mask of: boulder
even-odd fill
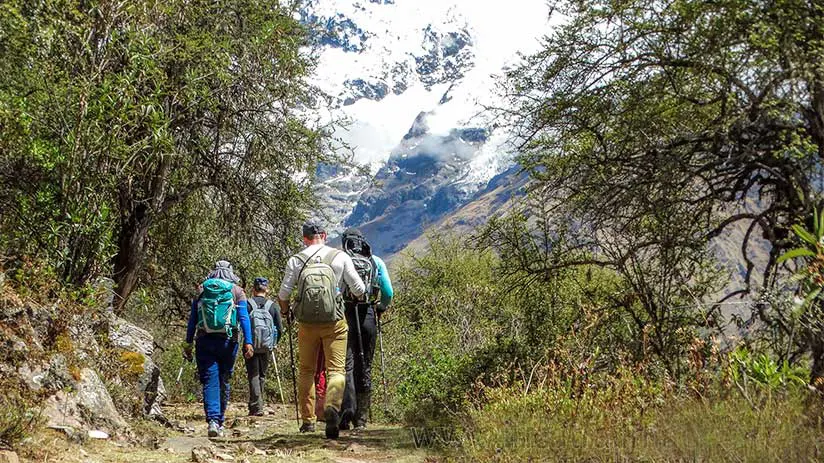
[[[152,335],[147,331],[119,317],[114,316],[109,326],[109,337],[112,344],[125,352],[134,352],[143,355],[143,367],[137,382],[138,391],[143,395],[143,413],[150,416],[162,416],[161,404],[166,399],[166,391],[160,375],[160,369],[152,358],[154,351],[154,340]]]
[[[15,452],[7,450],[0,450],[0,463],[19,463],[19,457]]]
[[[116,408],[104,384],[93,370],[85,368],[80,371],[80,378],[76,385],[76,389],[70,392],[66,389],[61,390],[45,401],[43,411],[48,427],[66,426],[87,429],[93,426],[97,426],[111,434],[128,429],[128,425]]]

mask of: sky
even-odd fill
[[[549,9],[544,0],[512,0],[505,2],[486,0],[395,0],[395,4],[377,4],[364,1],[318,0],[314,14],[327,17],[343,14],[364,30],[373,35],[365,43],[365,49],[358,53],[345,52],[340,49],[325,48],[320,56],[315,83],[332,95],[340,94],[347,79],[363,78],[368,81],[385,81],[386,71],[399,63],[414,64],[414,57],[426,53],[423,46],[424,30],[430,24],[436,32],[445,33],[466,28],[472,37],[475,60],[473,69],[449,92],[453,99],[442,105],[437,104],[449,85],[437,85],[428,91],[421,82],[412,81],[408,89],[400,95],[390,94],[381,101],[362,99],[351,105],[329,113],[327,117],[343,118],[349,121],[348,126],[335,134],[352,147],[357,161],[375,168],[387,159],[421,111],[434,111],[427,121],[432,133],[446,133],[453,128],[465,126],[484,126],[480,119],[469,120],[481,110],[480,104],[496,104],[494,90],[499,83],[490,75],[499,75],[506,66],[517,63],[519,54],[538,51],[541,37],[550,32]],[[486,151],[499,151],[491,148]]]

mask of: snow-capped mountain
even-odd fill
[[[481,114],[483,105],[495,105],[496,74],[500,75],[506,66],[514,63],[518,52],[530,52],[538,46],[540,36],[547,31],[548,9],[544,0],[515,0],[507,3],[466,0],[309,0],[301,12],[301,20],[312,29],[318,64],[314,83],[332,98],[325,117],[346,122],[334,135],[353,149],[355,161],[368,167],[364,170],[324,166],[317,172],[326,216],[332,230],[380,221],[382,235],[394,237],[392,246],[375,246],[379,252],[391,253],[419,234],[422,227],[459,207],[494,177],[511,165],[511,149],[505,145],[511,136],[497,129]]]

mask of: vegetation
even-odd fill
[[[140,281],[150,286],[159,278],[175,282],[171,289],[190,295],[191,275],[221,257],[245,254],[250,261],[272,264],[295,244],[272,236],[288,236],[311,199],[308,182],[299,181],[294,172],[313,172],[313,165],[326,154],[324,132],[303,115],[312,103],[312,91],[304,81],[312,66],[301,50],[306,33],[292,16],[294,6],[229,0],[214,2],[97,2],[48,0],[7,2],[0,8],[0,45],[4,58],[0,66],[0,206],[5,212],[0,220],[3,254],[14,262],[27,255],[45,261],[65,284],[81,285],[103,275],[114,278],[117,310],[122,310]],[[222,256],[202,250],[227,252]]]
[[[507,107],[498,110],[522,142],[519,163],[532,175],[528,194],[511,210],[467,236],[430,235],[428,249],[393,261],[397,298],[384,320],[386,366],[375,370],[375,415],[421,430],[455,459],[514,461],[545,458],[599,460],[821,460],[824,377],[824,20],[822,4],[788,0],[767,3],[747,0],[645,2],[638,0],[581,2],[560,0],[553,5],[564,20],[543,42],[543,49],[506,75]],[[149,328],[160,342],[155,355],[172,400],[196,402],[200,392],[194,365],[183,361],[179,344],[194,289],[217,259],[227,258],[246,280],[262,273],[277,282],[285,259],[299,245],[295,231],[313,201],[312,182],[317,163],[336,159],[326,129],[312,119],[318,93],[306,82],[313,68],[304,47],[309,41],[295,14],[298,4],[233,0],[104,2],[72,0],[11,0],[0,6],[0,283],[14,287],[15,307],[60,301],[61,316],[48,318],[42,354],[63,354],[67,374],[80,377],[79,347],[67,327],[76,319],[96,319],[108,304],[100,295],[112,289],[116,312]],[[119,409],[139,415],[143,403],[122,384],[142,376],[145,358],[138,352],[120,351],[101,341],[97,365]],[[0,404],[0,445],[13,444],[37,423],[33,396],[17,394],[20,384],[12,384]],[[729,277],[712,246],[736,233],[742,271]],[[26,333],[9,322],[0,360],[15,369],[28,359],[13,343]],[[291,370],[285,337],[277,353],[285,399],[291,400]],[[246,398],[246,379],[240,358],[232,382],[235,400]],[[732,313],[722,302],[747,297],[752,313]],[[385,414],[378,378],[388,381]]]
[[[744,262],[743,284],[726,292],[725,298],[771,290],[782,281],[778,257],[793,245],[790,227],[809,218],[821,201],[822,158],[824,154],[822,42],[822,4],[791,1],[769,3],[733,0],[720,2],[557,2],[556,7],[565,17],[562,25],[545,38],[543,50],[509,73],[507,95],[512,106],[506,109],[523,141],[521,161],[535,179],[533,214],[552,217],[535,228],[549,238],[543,247],[554,250],[550,268],[594,264],[618,270],[636,292],[639,310],[654,323],[656,351],[664,351],[672,339],[662,324],[685,316],[717,322],[719,313],[673,314],[664,308],[703,301],[707,291],[690,294],[709,241],[738,227],[743,231],[740,259]],[[792,324],[776,323],[775,327],[808,353],[822,351],[812,343],[792,335]],[[755,316],[767,324],[777,319],[761,312],[775,305],[755,305]],[[764,265],[756,265],[753,255],[762,251],[767,257]]]

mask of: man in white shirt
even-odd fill
[[[295,289],[297,306],[302,298],[317,297],[314,303],[323,305],[323,295],[317,296],[317,291],[313,294],[301,294],[311,282],[307,283],[308,274],[322,267],[333,273],[336,287],[328,289],[334,292],[333,317],[327,321],[312,320],[306,317],[301,321],[302,311],[296,310],[298,322],[298,348],[299,352],[298,399],[302,421],[301,432],[313,432],[315,428],[314,404],[315,400],[314,375],[319,349],[323,349],[326,361],[327,379],[326,406],[325,412],[326,438],[337,438],[339,433],[340,412],[345,384],[345,368],[348,327],[343,311],[342,289],[345,284],[354,295],[361,296],[367,289],[358,274],[350,257],[345,253],[325,245],[327,235],[323,227],[313,221],[303,224],[303,240],[306,248],[288,260],[278,296],[278,301],[283,317],[290,317],[290,297]],[[315,278],[315,284],[324,278]]]

